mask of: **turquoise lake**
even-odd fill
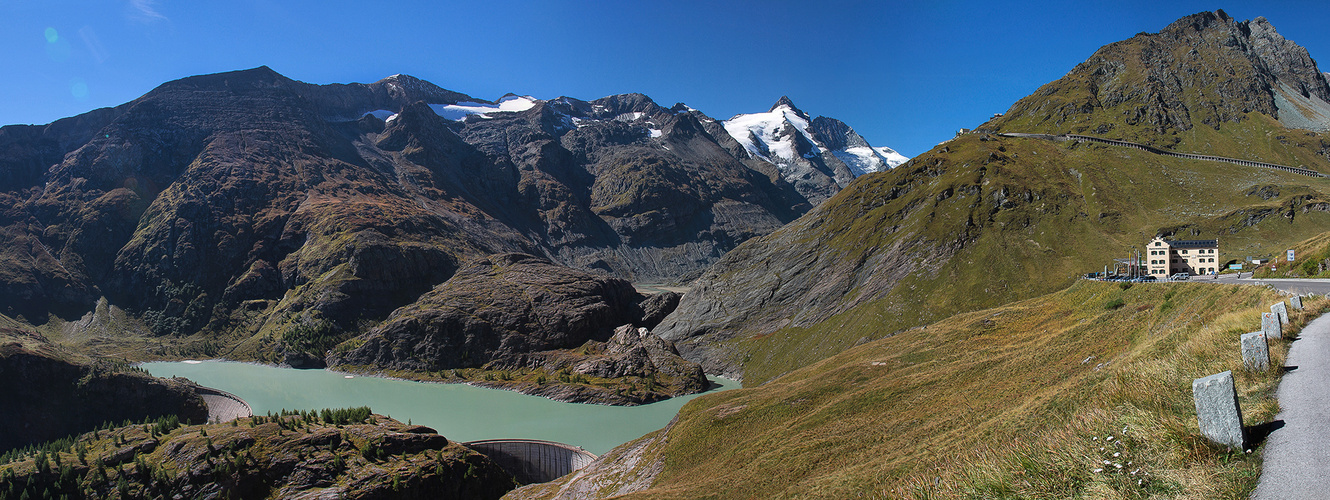
[[[425,383],[347,374],[323,370],[301,370],[223,361],[145,362],[141,367],[158,377],[185,377],[199,384],[229,392],[244,399],[257,415],[281,410],[334,408],[368,406],[376,413],[430,427],[452,440],[463,441],[504,438],[544,439],[579,446],[597,455],[665,426],[685,403],[698,395],[675,398],[654,404],[629,407],[566,403],[518,393],[459,384]],[[738,382],[718,377],[708,377],[717,386],[707,393],[737,388]]]

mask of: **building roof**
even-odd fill
[[[1166,243],[1175,248],[1200,248],[1217,247],[1217,240],[1212,239],[1210,240],[1181,240],[1173,241],[1165,240]]]

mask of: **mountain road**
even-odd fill
[[[1330,315],[1323,315],[1307,325],[1290,348],[1286,362],[1287,368],[1276,394],[1282,410],[1276,417],[1275,423],[1283,423],[1271,432],[1265,441],[1264,460],[1258,485],[1251,498],[1260,500],[1323,499],[1330,490],[1330,434],[1324,431],[1330,424]]]

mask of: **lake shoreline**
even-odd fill
[[[154,376],[181,376],[201,385],[229,392],[247,401],[256,414],[286,410],[369,406],[377,413],[438,429],[439,433],[459,441],[508,438],[541,439],[579,446],[598,454],[664,427],[688,401],[703,395],[740,387],[736,381],[709,376],[713,386],[706,392],[639,406],[616,406],[562,402],[509,390],[484,387],[477,384],[429,382],[370,375],[363,376],[338,370],[284,368],[257,363],[220,360],[190,360],[198,363],[149,361],[138,365]]]

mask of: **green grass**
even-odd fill
[[[960,137],[890,172],[862,177],[818,210],[770,236],[741,246],[738,252],[757,252],[763,247],[789,247],[792,257],[814,252],[834,273],[859,273],[850,292],[825,298],[834,302],[814,309],[770,300],[758,316],[790,319],[793,326],[776,327],[777,321],[740,323],[728,347],[742,358],[745,384],[758,384],[841,351],[861,340],[882,338],[962,312],[992,307],[1058,290],[1085,272],[1099,271],[1163,231],[1173,232],[1175,238],[1219,238],[1221,262],[1277,252],[1330,228],[1330,213],[1297,208],[1330,199],[1330,181],[1269,170],[1165,157],[1122,147],[1011,138],[986,139],[972,135]],[[746,269],[737,266],[716,277],[718,291],[739,282]],[[1267,200],[1248,192],[1263,186],[1273,186],[1280,194]],[[1004,207],[995,203],[1000,197],[1009,201]]]
[[[664,468],[650,489],[629,498],[1048,498],[1093,497],[1246,498],[1260,473],[1260,451],[1251,454],[1214,447],[1199,435],[1190,390],[1191,379],[1233,369],[1248,426],[1267,421],[1278,411],[1273,398],[1278,372],[1250,373],[1243,370],[1237,336],[1259,328],[1260,314],[1281,297],[1266,288],[1193,283],[1138,286],[1125,291],[1109,284],[1082,282],[1066,290],[1027,301],[959,315],[854,348],[756,387],[705,396],[687,404],[663,441]],[[1293,316],[1294,325],[1304,324],[1330,304],[1321,298]],[[1272,342],[1273,366],[1282,366],[1289,340]],[[1105,310],[1103,303],[1122,299],[1123,307]]]
[[[1295,261],[1290,263],[1284,260],[1287,255],[1283,252],[1277,252],[1272,255],[1278,260],[1263,265],[1254,265],[1250,263],[1244,263],[1245,268],[1253,271],[1253,277],[1260,278],[1330,278],[1330,231],[1289,246],[1295,251]],[[1271,265],[1276,269],[1271,271]]]

